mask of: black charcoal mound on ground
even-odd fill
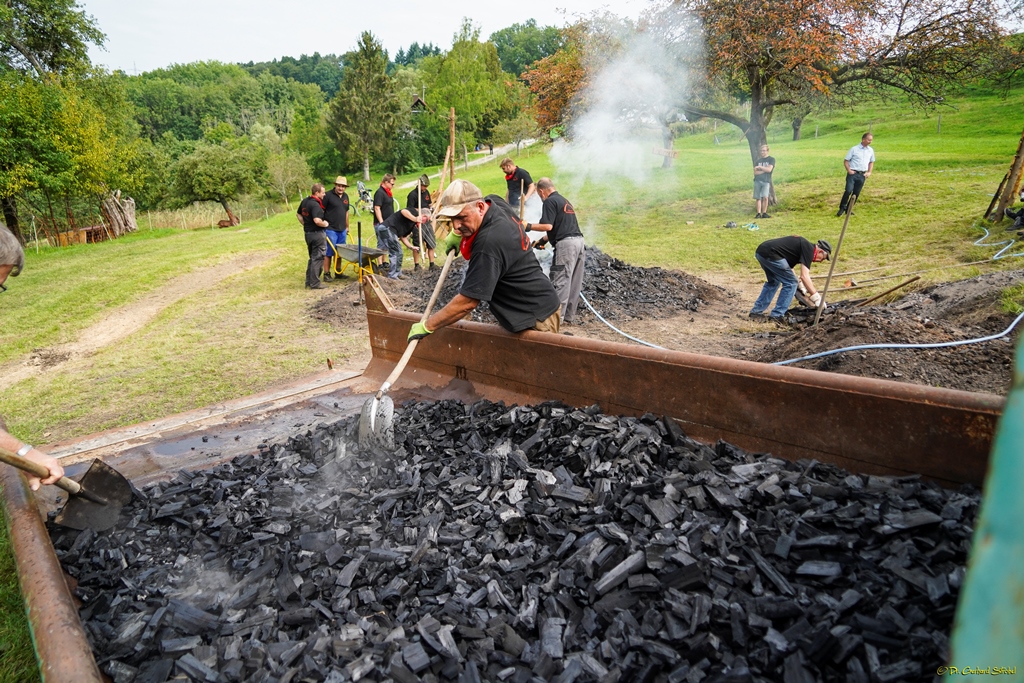
[[[696,312],[711,301],[725,298],[724,290],[696,277],[680,271],[665,270],[659,267],[648,268],[631,265],[607,255],[595,247],[587,247],[583,288],[583,294],[604,318],[611,320],[666,318],[685,311]],[[400,308],[417,311],[424,310],[440,271],[423,271],[410,274],[393,295]],[[436,310],[443,306],[459,292],[463,280],[462,271],[466,263],[460,259],[455,261],[439,295]],[[473,321],[497,323],[483,301],[473,313]],[[581,301],[578,307],[580,323],[596,320]]]
[[[358,417],[328,424],[206,470],[177,473],[125,508],[120,526],[107,533],[51,528],[57,555],[78,584],[82,618],[99,665],[116,682],[149,683],[167,680],[292,682],[391,681],[723,682],[728,681],[929,681],[937,664],[948,660],[948,639],[979,499],[976,489],[947,490],[913,477],[865,477],[813,462],[790,463],[720,442],[711,447],[686,437],[675,422],[651,416],[621,418],[553,403],[529,407],[444,401],[406,404],[396,412],[397,452],[366,452],[355,445]]]

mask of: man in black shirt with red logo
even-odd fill
[[[346,177],[338,176],[335,181],[333,192],[327,192],[322,200],[325,217],[329,225],[325,232],[326,238],[327,254],[324,260],[324,281],[330,281],[334,279],[331,270],[331,263],[335,255],[335,250],[331,247],[332,243],[336,245],[345,243],[347,239],[348,219],[348,213],[350,205],[349,197],[345,191],[348,186]]]
[[[782,321],[800,285],[807,289],[812,306],[820,306],[821,299],[812,282],[809,269],[812,263],[828,260],[832,251],[831,244],[824,240],[819,240],[815,245],[802,237],[793,235],[764,241],[756,250],[755,257],[766,275],[766,282],[748,317],[763,320],[777,290],[781,289],[776,305],[770,316],[771,320]],[[801,272],[799,282],[792,270],[799,264]]]
[[[510,206],[496,195],[483,196],[475,185],[462,179],[453,181],[439,200],[441,216],[450,216],[455,231],[445,240],[445,253],[457,249],[468,262],[465,279],[458,294],[441,310],[431,316],[425,323],[417,323],[411,328],[408,340],[421,339],[440,327],[457,322],[478,306],[480,301],[488,301],[492,312],[502,327],[513,333],[530,329],[557,333],[560,321],[558,296],[530,249],[530,241]]]
[[[402,279],[401,268],[404,254],[402,248],[403,244],[412,250],[415,256],[420,247],[414,246],[409,241],[409,237],[415,230],[417,226],[427,221],[426,216],[418,216],[417,209],[402,209],[387,218],[381,225],[390,231],[390,249],[389,254],[390,262],[389,279]]]
[[[320,289],[324,287],[320,282],[321,272],[326,251],[324,231],[329,225],[324,218],[324,211],[322,202],[325,192],[323,184],[315,183],[311,189],[311,195],[301,202],[297,211],[297,218],[303,226],[305,239],[309,255],[306,274],[305,285],[307,289]]]
[[[417,229],[412,232],[412,242],[416,247],[420,247],[424,258],[431,270],[436,268],[434,261],[435,255],[436,241],[432,225],[429,219],[432,202],[430,193],[428,189],[430,181],[428,174],[422,174],[417,182],[417,187],[411,190],[407,198],[407,209],[421,211],[427,216],[427,220],[423,223],[422,230]],[[415,271],[420,269],[418,259],[419,252],[414,251]],[[424,244],[420,246],[419,239],[421,231]]]
[[[537,183],[537,193],[543,201],[542,215],[539,224],[526,223],[526,229],[548,232],[538,245],[543,249],[543,243],[548,242],[555,248],[549,276],[560,300],[562,322],[572,323],[575,319],[584,274],[585,256],[584,242],[573,206],[559,194],[550,178],[541,178]]]
[[[390,234],[386,227],[382,227],[383,222],[394,213],[393,189],[395,184],[395,176],[389,173],[384,175],[380,184],[374,195],[372,209],[374,217],[374,228],[377,240],[378,249],[392,251],[396,245],[391,244]]]
[[[507,157],[500,162],[500,167],[504,171],[507,184],[506,200],[518,216],[520,204],[525,202],[536,192],[536,187],[529,172],[517,166],[512,159]]]

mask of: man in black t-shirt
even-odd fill
[[[374,225],[378,249],[392,251],[396,245],[392,245],[389,231],[380,224],[394,213],[394,202],[392,190],[395,184],[395,177],[390,173],[384,175],[380,184],[374,195],[372,208]]]
[[[770,316],[771,320],[782,321],[800,285],[806,288],[811,303],[815,306],[820,306],[821,296],[815,289],[810,276],[810,264],[829,259],[832,251],[831,245],[826,240],[819,240],[816,245],[799,236],[788,236],[765,241],[756,249],[755,256],[766,276],[766,282],[749,315],[752,318],[763,320],[777,290],[781,289],[776,305]],[[798,282],[792,269],[800,264],[801,274]]]
[[[536,230],[548,233],[538,244],[541,249],[547,242],[553,246],[554,252],[549,276],[560,300],[562,322],[572,323],[575,319],[584,274],[585,252],[583,237],[572,204],[559,194],[550,178],[541,178],[537,183],[537,193],[543,201],[542,215],[539,223],[526,223],[526,230]]]
[[[484,197],[476,185],[460,179],[455,181],[446,189],[439,202],[441,206],[440,215],[450,216],[455,231],[445,241],[446,252],[457,249],[468,262],[465,279],[458,294],[441,310],[431,316],[426,322],[413,324],[408,340],[424,338],[438,328],[457,322],[478,306],[480,301],[488,301],[492,312],[503,328],[514,333],[529,329],[557,333],[560,321],[558,296],[530,249],[530,241],[510,206],[495,194]]]
[[[320,282],[321,271],[326,250],[324,232],[329,224],[324,218],[324,211],[322,202],[325,192],[323,184],[315,183],[311,189],[311,195],[301,202],[297,211],[298,221],[302,224],[309,255],[305,281],[306,289],[320,289],[324,287]]]
[[[518,167],[512,159],[507,157],[500,162],[500,167],[504,171],[507,184],[506,200],[518,217],[521,203],[525,203],[537,190],[530,174],[524,169]]]
[[[775,158],[769,155],[769,148],[767,144],[760,146],[760,157],[754,164],[754,190],[753,194],[756,204],[756,218],[771,218],[767,211],[772,185],[772,173],[775,166]]]
[[[417,181],[417,187],[412,189],[407,198],[406,209],[421,211],[427,216],[428,220],[423,223],[422,230],[417,229],[412,232],[412,241],[414,246],[423,248],[423,255],[431,270],[437,268],[434,262],[436,243],[433,226],[429,219],[432,204],[430,193],[428,189],[430,181],[428,174],[422,174]],[[419,252],[414,252],[415,270],[419,270]],[[424,245],[420,245],[419,236],[422,231]]]
[[[331,244],[343,244],[347,241],[348,215],[350,204],[349,197],[345,191],[348,187],[347,180],[344,176],[337,176],[333,191],[326,193],[322,201],[325,217],[329,225],[325,232],[326,237],[327,251],[324,262],[324,281],[334,280],[331,265],[336,254]]]
[[[402,244],[411,249],[415,255],[420,249],[410,243],[409,236],[414,233],[418,225],[427,221],[426,216],[418,216],[416,209],[402,209],[389,216],[381,225],[390,232],[389,245],[392,245],[389,251],[390,265],[388,279],[401,279],[401,269],[403,258]]]

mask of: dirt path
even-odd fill
[[[259,266],[277,257],[280,251],[249,254],[227,264],[221,264],[185,274],[171,280],[160,288],[125,306],[119,308],[79,333],[75,341],[43,349],[36,349],[24,360],[10,362],[0,368],[0,373],[10,385],[46,373],[73,361],[85,359],[106,347],[124,340],[144,327],[165,309],[180,300],[194,294],[214,287],[224,280],[239,273]]]

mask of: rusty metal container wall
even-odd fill
[[[98,683],[103,680],[97,667],[80,621],[78,610],[72,598],[32,494],[23,476],[15,468],[3,467],[0,471],[0,486],[4,492],[2,498],[22,593],[43,683]]]
[[[557,399],[576,406],[598,403],[605,412],[639,415],[648,412],[673,416],[690,436],[704,440],[724,439],[749,450],[767,452],[789,459],[812,458],[862,473],[920,475],[948,484],[983,482],[993,434],[1005,400],[1001,397],[692,354],[536,332],[512,335],[494,325],[463,322],[436,332],[421,343],[396,388],[414,392],[419,384],[430,388],[430,394],[468,399],[478,397],[522,403]],[[407,331],[417,315],[394,310],[371,282],[367,287],[369,327],[373,358],[363,377],[380,383],[405,349]]]

